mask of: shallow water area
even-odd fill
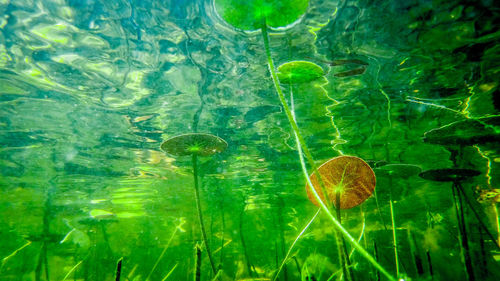
[[[493,1],[453,1],[213,0],[119,1],[91,0],[0,0],[0,281],[61,281],[246,280],[315,281],[340,280],[500,280],[500,228],[498,205],[500,201],[500,11]],[[348,161],[331,169],[318,169],[330,160],[347,156],[357,159],[360,168]],[[357,200],[347,208],[336,208],[336,202],[347,202],[351,195]],[[307,186],[312,178],[316,195]]]

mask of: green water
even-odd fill
[[[500,280],[500,262],[498,206],[500,199],[500,11],[494,1],[475,1],[191,0],[149,1],[129,0],[0,0],[0,281],[216,280],[345,281],[410,280]],[[377,179],[374,193],[351,209],[336,210],[333,200],[359,180],[372,176]],[[335,173],[321,169],[324,162],[339,156],[353,156],[366,162],[367,175],[361,176],[348,164]],[[313,174],[325,176],[315,195],[306,191],[306,176]],[[195,142],[177,138],[176,147],[161,144],[180,135],[203,133]],[[332,187],[326,175],[339,175],[339,184]],[[320,208],[317,199],[325,197],[323,191],[334,193]],[[354,193],[364,194],[371,188],[365,186]]]

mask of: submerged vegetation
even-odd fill
[[[263,281],[498,280],[500,276],[500,223],[498,213],[500,173],[499,31],[500,12],[489,1],[415,1],[396,3],[365,1],[292,0],[76,1],[38,1],[0,1],[0,211],[0,281],[27,280],[129,281],[178,280],[213,281]]]

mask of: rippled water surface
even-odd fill
[[[132,280],[284,280],[499,280],[500,264],[498,205],[500,201],[500,10],[494,1],[402,1],[264,0],[260,1],[198,0],[143,1],[135,0],[0,0],[0,280]],[[376,189],[360,206],[338,211],[327,201],[332,217],[309,201],[304,173],[336,156],[356,156],[369,164],[376,178]],[[269,50],[287,107],[280,100],[271,74],[262,29],[240,30],[221,7],[233,7],[239,3],[257,3],[263,7],[236,14],[250,17],[273,12],[265,22],[271,25],[305,2],[308,8],[285,26],[268,27]],[[166,153],[159,148],[163,141],[189,132],[216,135],[228,146],[196,157]],[[295,61],[307,61],[323,70],[313,81],[287,83],[280,65]],[[342,168],[340,188],[356,180],[349,168]],[[303,140],[300,152],[290,122],[293,114]],[[336,218],[357,244],[353,244],[334,222]],[[190,148],[196,154],[212,142],[207,141]],[[202,215],[206,238],[202,236],[197,205]],[[195,186],[199,187],[199,205],[195,204]]]

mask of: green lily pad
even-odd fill
[[[428,143],[444,145],[469,145],[489,143],[496,143],[500,141],[500,116],[492,116],[490,117],[486,117],[475,119],[467,119],[451,123],[439,128],[433,129],[425,133],[423,138],[424,142]]]
[[[421,172],[421,168],[419,166],[408,164],[389,164],[376,168],[376,171],[378,171],[384,174],[389,176],[402,178],[406,179]]]
[[[227,142],[221,138],[214,135],[201,133],[190,133],[173,137],[165,141],[161,145],[161,149],[167,153],[176,156],[180,156],[191,155],[195,154],[199,156],[209,156],[224,151],[227,147]]]
[[[100,219],[114,217],[115,215],[111,212],[105,210],[99,209],[94,209],[90,211],[90,216],[95,219]]]
[[[227,22],[235,28],[248,31],[253,30],[260,29],[264,23],[271,27],[284,27],[298,20],[307,10],[309,0],[215,0],[215,7],[218,14]]]
[[[101,223],[106,224],[117,222],[118,222],[114,215],[112,216],[107,216],[98,218],[90,217],[86,217],[79,220],[78,221],[79,224],[90,226],[95,226],[101,224]]]
[[[310,82],[324,76],[324,72],[322,68],[316,64],[311,62],[305,61],[291,61],[293,62],[288,62],[281,65],[277,68],[278,72],[277,74],[279,79],[281,83],[288,84],[296,84]]]
[[[45,233],[39,233],[41,234],[31,235],[27,235],[23,238],[26,240],[33,242],[40,242],[55,243],[59,243],[64,237],[64,235],[48,233],[44,234]]]
[[[474,177],[480,175],[480,172],[476,170],[468,169],[452,168],[447,169],[440,169],[428,170],[421,173],[419,175],[421,178],[432,181],[447,182],[461,181],[471,177]]]

